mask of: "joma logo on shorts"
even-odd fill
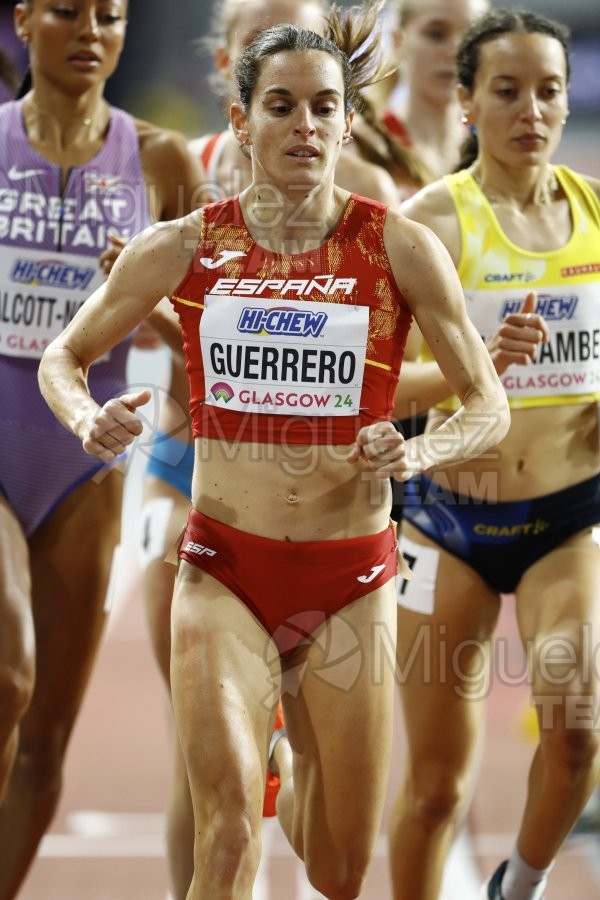
[[[199,543],[193,541],[189,541],[184,547],[184,551],[196,555],[203,555],[212,556],[216,555],[217,551],[213,549],[207,547]]]

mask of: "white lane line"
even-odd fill
[[[63,859],[84,858],[165,858],[165,852],[164,839],[162,835],[154,837],[148,835],[136,836],[127,836],[95,838],[62,834],[50,834],[43,837],[38,856],[45,858]]]
[[[98,810],[77,810],[68,814],[65,819],[65,823],[68,834],[84,837],[109,837],[121,835],[162,835],[165,831],[165,817],[163,813],[157,812],[113,812]]]
[[[165,857],[165,816],[161,813],[118,813],[90,810],[79,810],[68,815],[65,820],[68,833],[49,833],[42,839],[39,856],[47,858],[105,857],[160,858]],[[477,856],[506,855],[511,851],[515,839],[513,833],[477,833],[469,836],[462,836],[453,850],[450,859],[451,868],[472,884],[474,872],[473,858]],[[263,839],[265,854],[273,858],[296,858],[276,822],[267,820],[263,826]],[[597,850],[594,839],[582,838],[566,845],[563,852],[571,856],[594,859]],[[387,857],[387,836],[379,835],[374,858],[383,859]]]

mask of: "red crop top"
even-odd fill
[[[352,444],[361,426],[389,418],[412,314],[396,285],[383,243],[386,206],[352,194],[336,232],[317,249],[299,254],[275,254],[257,245],[245,226],[237,196],[205,206],[199,242],[190,268],[171,298],[180,320],[190,389],[190,406],[194,435],[227,440],[301,444]]]

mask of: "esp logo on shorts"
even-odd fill
[[[202,556],[201,555],[213,556],[217,554],[216,550],[209,548],[197,542],[192,541],[188,541],[184,548],[184,551],[194,555]]]

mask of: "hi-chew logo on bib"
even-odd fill
[[[0,350],[0,355],[39,359],[50,342],[60,334],[92,292],[104,281],[104,274],[97,265],[90,265],[90,258],[74,254],[61,254],[60,258],[42,257],[39,251],[21,248],[16,259],[13,248],[0,245]]]
[[[600,295],[594,282],[579,285],[567,293],[562,286],[547,286],[536,295],[535,313],[543,317],[548,329],[548,340],[539,345],[535,357],[528,367],[512,363],[500,377],[503,386],[511,402],[545,397],[548,405],[556,398],[592,398],[600,394]],[[495,333],[506,315],[521,312],[525,296],[522,290],[500,291],[496,294],[472,289],[465,291],[467,310],[471,319],[484,341],[489,340]]]
[[[235,296],[207,295],[200,327],[200,336],[205,376],[206,404],[243,412],[335,416],[358,415],[363,381],[369,318],[368,307],[313,301],[308,302],[268,299],[250,306],[246,297]]]
[[[44,287],[54,287],[67,288],[86,292],[98,268],[87,265],[70,265],[56,259],[35,259],[17,258],[10,274],[10,280],[21,284],[38,285]]]
[[[264,333],[270,335],[280,334],[319,337],[328,320],[327,314],[323,312],[315,313],[309,310],[298,310],[285,306],[267,310],[263,308],[244,308],[238,323],[238,330],[243,333],[257,334]]]

